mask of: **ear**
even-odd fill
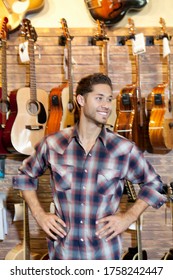
[[[77,101],[80,106],[84,106],[84,97],[83,96],[79,94],[80,95],[77,95],[76,99],[77,97]]]

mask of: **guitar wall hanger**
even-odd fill
[[[135,36],[134,35],[131,35],[127,36],[117,36],[117,45],[120,46],[124,46],[127,41],[133,39],[135,40]],[[148,46],[153,46],[154,44],[154,36],[145,36],[145,45]]]

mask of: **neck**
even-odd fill
[[[89,152],[95,143],[97,138],[101,131],[102,127],[101,125],[99,126],[98,126],[91,124],[87,126],[83,125],[83,123],[79,122],[79,126],[78,130],[79,138],[80,143],[87,153]]]

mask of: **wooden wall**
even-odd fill
[[[59,45],[59,38],[62,34],[62,29],[47,28],[36,29],[38,36],[35,54],[36,72],[37,88],[42,88],[48,92],[53,88],[65,82],[65,76],[63,68],[64,47]],[[144,213],[143,218],[142,241],[143,248],[147,250],[148,255],[148,259],[161,259],[165,253],[173,246],[172,225],[172,220],[170,217],[171,209],[169,203],[157,210],[150,208]],[[24,155],[16,154],[8,154],[5,160],[5,178],[0,179],[0,191],[6,195],[8,222],[9,230],[4,241],[0,241],[0,259],[3,259],[9,251],[23,239],[23,225],[22,221],[14,222],[14,204],[22,202],[17,191],[12,189],[12,176],[17,173],[18,167],[24,158]],[[121,88],[135,80],[135,72],[134,59],[131,49],[129,45],[121,45],[118,43],[122,36],[128,36],[128,29],[124,28],[119,28],[112,30],[107,30],[107,35],[109,39],[109,74],[113,82],[115,96],[118,94]],[[103,71],[100,47],[91,45],[91,39],[96,33],[96,29],[69,29],[70,33],[74,37],[72,41],[72,56],[74,61],[73,72],[74,88],[81,77],[94,72]],[[159,28],[136,28],[136,33],[143,32],[149,42],[149,44],[146,48],[146,53],[140,55],[140,74],[142,95],[146,97],[154,86],[166,80],[167,74],[166,60],[162,56],[162,49],[161,42],[156,41],[154,46],[150,42],[150,36],[156,36],[159,32]],[[9,35],[7,53],[7,70],[8,92],[28,85],[29,81],[29,71],[27,66],[19,62],[18,47],[22,40],[19,36],[19,32],[17,31]],[[168,183],[173,180],[172,173],[173,168],[172,151],[165,155],[145,153],[146,158],[150,161],[162,177],[164,182]],[[31,246],[32,252],[37,252],[42,254],[46,252],[46,246],[45,235],[39,228],[31,216],[29,214]],[[51,199],[51,192],[49,184],[49,174],[47,173],[39,180],[39,196],[46,210],[48,210]],[[124,239],[123,246],[123,250],[126,251],[128,247],[135,246],[135,232],[127,232],[122,235]],[[126,195],[124,194],[121,205],[122,210],[129,206]],[[166,29],[170,35],[173,33],[173,28]],[[171,39],[171,51],[173,51],[173,44]],[[168,215],[170,219],[168,224],[167,219]]]

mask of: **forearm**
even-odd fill
[[[148,203],[147,203],[143,200],[139,199],[138,198],[135,202],[125,213],[126,218],[131,222],[129,223],[131,223],[135,222],[142,213],[149,207]]]
[[[37,192],[33,190],[25,190],[21,191],[22,193],[22,195],[29,207],[34,218],[37,219],[38,213],[40,216],[40,214],[45,212],[41,205],[41,203],[39,201],[37,194]]]

